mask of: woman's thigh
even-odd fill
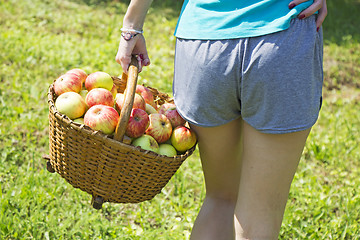
[[[200,127],[192,124],[190,128],[194,129],[198,137],[198,144],[205,181],[206,189],[206,195],[209,197],[218,198],[231,201],[235,203],[237,198],[237,194],[240,178],[242,141],[241,137],[242,127],[242,119],[240,118],[223,125],[215,127]]]
[[[271,236],[276,237],[279,231],[284,211],[288,197],[290,186],[297,168],[310,129],[302,131],[284,134],[267,134],[259,132],[244,121],[243,124],[243,149],[241,170],[239,187],[235,213],[235,222],[237,233],[247,235],[252,237],[257,234],[261,238],[272,239]]]

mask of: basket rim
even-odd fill
[[[48,98],[49,110],[50,108],[49,114],[53,114],[57,119],[63,122],[67,125],[73,128],[78,131],[80,131],[90,136],[96,136],[104,139],[104,140],[112,142],[114,144],[118,144],[137,152],[146,155],[151,155],[156,158],[157,157],[164,159],[173,160],[181,160],[185,159],[191,155],[195,150],[197,143],[190,149],[180,154],[173,157],[169,157],[165,155],[161,155],[155,152],[143,149],[137,146],[135,146],[122,142],[113,139],[114,134],[108,135],[100,131],[91,129],[89,126],[75,122],[67,116],[61,113],[56,109],[54,95],[55,95],[54,90],[54,82],[48,87]],[[150,87],[153,89],[155,88]]]

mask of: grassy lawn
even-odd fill
[[[204,186],[201,168],[197,150],[181,167],[162,192],[151,201],[138,204],[104,204],[101,210],[94,210],[90,205],[91,196],[71,186],[57,174],[50,174],[46,169],[46,162],[40,157],[48,152],[48,119],[47,90],[52,81],[64,71],[77,67],[82,68],[89,73],[100,70],[115,75],[121,74],[121,67],[114,61],[119,37],[119,30],[128,1],[72,0],[31,0],[0,0],[0,239],[187,239],[204,195]],[[280,239],[360,239],[360,150],[359,146],[360,126],[360,38],[359,24],[360,0],[332,0],[328,2],[329,14],[324,25],[324,62],[325,78],[324,101],[320,116],[310,136],[293,183],[286,211]],[[155,87],[170,94],[173,70],[174,42],[173,32],[182,1],[155,0],[145,24],[145,35],[152,64],[140,74],[139,82]]]

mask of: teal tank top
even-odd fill
[[[201,39],[205,40],[226,39],[250,37],[259,36],[285,30],[290,26],[290,21],[294,18],[303,10],[312,4],[314,0],[310,0],[301,4],[290,10],[288,7],[290,0],[184,0],[183,6],[181,11],[175,31],[175,36],[180,38],[189,39]]]

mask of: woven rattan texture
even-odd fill
[[[54,104],[55,100],[53,85],[51,85],[48,92],[49,114],[49,124],[50,162],[55,171],[69,183],[74,187],[93,195],[103,197],[104,202],[125,203],[136,203],[152,199],[156,195],[161,192],[162,188],[166,185],[181,165],[185,159],[193,153],[195,147],[181,155],[172,158],[159,155],[153,152],[140,149],[140,148],[116,141],[112,137],[91,129],[88,127],[74,122],[57,111]],[[173,101],[167,95],[159,92],[155,89],[151,88],[159,104],[166,102]],[[123,91],[124,85],[119,78],[113,80],[118,87],[118,91]]]

